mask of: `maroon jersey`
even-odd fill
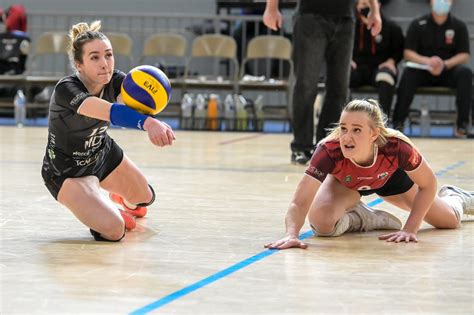
[[[398,138],[394,137],[388,139],[387,144],[376,151],[376,157],[371,165],[366,167],[358,165],[351,160],[344,157],[340,147],[339,139],[319,144],[305,173],[322,182],[328,174],[332,174],[344,186],[354,190],[369,190],[381,188],[398,168],[404,171],[413,171],[421,165],[422,161],[422,156],[416,149],[409,144]]]

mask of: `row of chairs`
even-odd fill
[[[292,45],[288,39],[282,36],[268,35],[254,37],[247,43],[246,50],[241,65],[237,59],[237,43],[233,37],[220,34],[206,34],[194,38],[188,54],[188,40],[183,35],[176,33],[160,33],[151,36],[145,41],[140,58],[135,63],[132,55],[134,48],[133,41],[129,35],[120,33],[105,32],[106,36],[110,39],[116,58],[125,58],[129,64],[129,69],[135,65],[146,64],[154,64],[170,58],[182,66],[182,71],[178,71],[170,80],[173,88],[179,88],[184,92],[196,89],[205,90],[205,93],[213,93],[217,90],[228,90],[232,93],[242,93],[246,90],[279,91],[284,92],[287,100],[285,110],[288,117],[291,106],[291,88],[292,82],[293,64],[291,59]],[[61,55],[67,65],[69,38],[65,32],[45,32],[36,39],[33,51],[27,69],[26,81],[33,81],[41,86],[51,84],[71,70],[64,67],[58,72],[56,68],[51,72],[41,71],[39,67],[44,66],[43,58],[50,57],[57,61]],[[264,70],[270,68],[275,62],[279,62],[279,72]],[[260,76],[250,75],[255,72],[249,73],[253,69],[265,74]]]

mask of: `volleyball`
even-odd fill
[[[171,96],[171,87],[170,82],[165,73],[156,67],[148,65],[142,65],[136,67],[129,71],[123,81],[121,88],[121,94],[125,104],[126,105],[144,114],[155,115],[161,112],[167,105]]]

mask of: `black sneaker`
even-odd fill
[[[307,151],[293,151],[291,155],[291,161],[293,164],[306,165],[309,160],[310,160],[312,156],[311,152]]]

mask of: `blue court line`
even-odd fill
[[[239,262],[233,265],[210,276],[183,288],[153,302],[130,313],[130,315],[137,315],[146,314],[174,301],[199,289],[225,277],[233,273],[280,251],[278,250],[272,249],[268,249]],[[464,161],[460,161],[448,166],[436,173],[437,176],[441,176],[447,172],[463,165],[467,162]],[[313,231],[310,230],[300,234],[299,239],[302,240],[306,239],[314,235]],[[378,198],[366,204],[370,207],[375,206],[383,202],[383,199]]]

